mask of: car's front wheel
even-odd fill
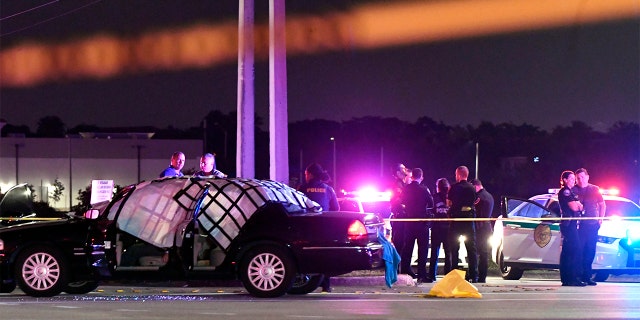
[[[288,292],[290,294],[307,294],[312,292],[317,289],[320,285],[324,278],[324,274],[297,274],[291,288]]]
[[[84,294],[93,291],[98,287],[99,283],[100,282],[93,280],[89,280],[91,281],[86,281],[70,282],[64,290],[64,292],[71,294]]]
[[[497,254],[497,263],[501,273],[502,278],[506,280],[519,280],[522,276],[524,271],[522,269],[515,267],[511,266],[507,266],[504,262],[504,257],[502,251],[503,250],[499,250]]]
[[[257,297],[262,297],[266,298],[283,296],[291,288],[296,272],[294,263],[288,252],[283,248],[276,246],[260,246],[250,250],[245,256],[241,265],[240,274],[241,281],[249,293]]]
[[[27,294],[32,296],[41,297],[53,296],[59,294],[67,285],[67,267],[66,262],[62,254],[57,249],[47,246],[36,246],[26,249],[17,257],[15,265],[15,276],[21,289]]]

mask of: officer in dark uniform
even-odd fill
[[[400,219],[404,218],[404,208],[403,208],[401,195],[403,190],[406,185],[405,180],[406,182],[408,176],[410,176],[410,171],[402,164],[397,164],[395,168],[394,168],[392,188],[392,194],[390,202],[391,211],[393,215],[392,218],[396,219]],[[401,254],[404,244],[404,227],[407,222],[397,221],[391,221],[392,235],[392,241],[397,251]]]
[[[340,209],[336,194],[333,188],[323,181],[325,178],[328,182],[328,175],[318,163],[312,163],[305,169],[305,178],[306,182],[297,189],[302,192],[321,206],[324,211],[339,211]],[[330,276],[325,275],[321,284],[322,290],[324,292],[331,292],[332,290],[330,283]]]
[[[424,221],[412,221],[405,224],[405,231],[404,244],[401,255],[401,272],[418,278],[418,282],[423,282],[428,281],[426,266],[429,245],[428,222]],[[405,209],[405,218],[410,219],[423,219],[428,218],[428,212],[433,206],[433,198],[428,188],[420,184],[423,179],[423,171],[419,168],[414,168],[411,173],[411,183],[406,186],[402,193],[402,203]],[[413,272],[410,265],[415,241],[417,240],[418,247],[418,257],[417,276]]]
[[[562,248],[560,256],[560,277],[563,286],[586,286],[586,283],[578,280],[580,268],[580,248],[578,232],[578,224],[577,220],[563,220],[569,218],[579,217],[583,207],[578,198],[571,190],[575,183],[575,174],[571,171],[564,171],[561,175],[560,183],[562,188],[558,193],[558,200],[561,212],[562,220],[560,224],[560,228],[562,237]]]
[[[461,235],[465,237],[465,244],[467,255],[469,271],[466,278],[475,284],[478,280],[477,255],[475,225],[473,221],[452,221],[449,229],[452,265],[452,268],[458,268],[459,251],[460,245],[458,240]],[[456,169],[455,173],[457,182],[451,188],[448,193],[448,199],[450,207],[450,218],[475,218],[474,202],[476,198],[476,194],[474,186],[467,181],[469,171],[466,166],[461,166]]]
[[[429,277],[427,282],[435,281],[437,273],[437,264],[439,256],[439,251],[441,243],[445,254],[444,259],[444,274],[450,273],[452,265],[449,238],[449,221],[446,220],[441,222],[434,221],[431,225],[431,240],[430,249],[431,253],[429,259]],[[436,181],[436,188],[437,192],[433,195],[434,203],[434,219],[449,219],[448,215],[449,207],[447,203],[447,194],[450,188],[450,184],[446,178],[441,178]]]
[[[492,213],[494,205],[494,200],[492,195],[483,187],[482,182],[478,179],[473,179],[471,182],[475,187],[477,199],[475,203],[476,217],[479,218],[484,218],[488,220],[475,222],[478,257],[478,283],[485,283],[488,270],[488,263],[490,256],[490,245],[489,241],[493,231],[491,223],[488,219],[492,217]]]
[[[317,203],[326,211],[339,211],[339,205],[336,194],[333,188],[323,181],[322,179],[326,174],[322,167],[316,163],[312,163],[305,169],[305,178],[306,182],[299,187],[298,190],[304,193],[309,198]]]

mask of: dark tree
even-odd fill
[[[66,133],[66,126],[59,117],[55,116],[45,116],[38,121],[38,127],[36,133],[37,136],[41,137],[58,138],[65,137]]]

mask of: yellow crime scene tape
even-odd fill
[[[53,218],[33,217],[24,217],[20,218],[16,217],[0,217],[0,221],[48,221],[63,220],[67,218]]]
[[[508,218],[393,218],[383,219],[386,221],[411,222],[431,222],[429,221],[438,222],[448,221],[461,222],[498,221],[496,220],[504,221],[564,221],[569,220],[573,221],[592,220],[605,220],[612,221],[635,220],[640,220],[640,217],[622,217],[617,216],[613,217],[567,217],[563,218],[559,217],[532,218],[528,217]]]

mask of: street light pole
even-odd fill
[[[334,189],[337,189],[337,177],[336,170],[337,166],[336,157],[336,141],[334,137],[331,137],[330,139],[333,143],[333,183]]]
[[[475,178],[478,179],[479,161],[479,142],[476,142],[475,145]]]

